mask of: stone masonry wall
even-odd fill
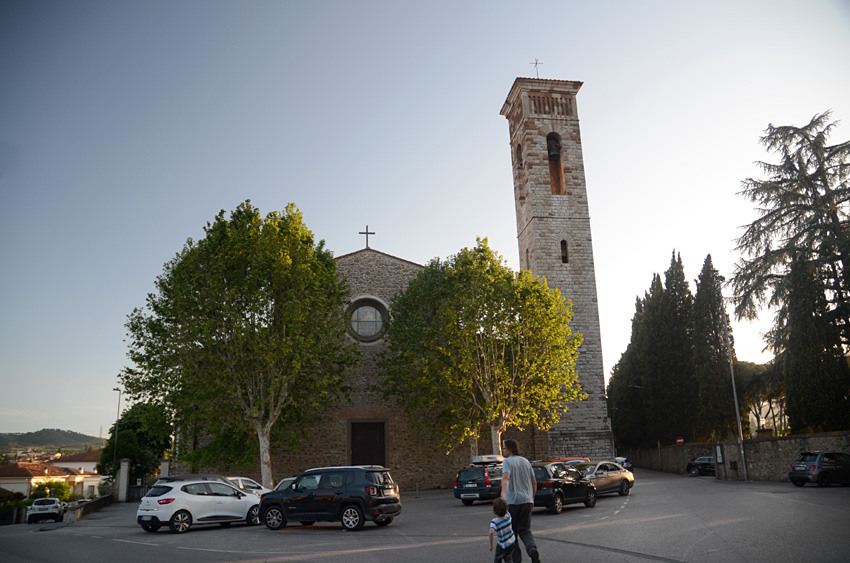
[[[831,450],[850,452],[850,431],[815,434],[797,435],[775,438],[763,438],[744,440],[744,446],[749,480],[757,481],[788,481],[788,473],[792,463],[801,452]],[[720,446],[723,457],[723,463],[716,463],[717,478],[727,480],[743,480],[743,466],[737,439],[716,444],[710,443],[688,443],[681,446],[674,445],[638,450],[624,450],[617,453],[630,458],[636,467],[684,475],[689,459],[702,456],[717,456],[717,446]]]
[[[575,97],[582,83],[551,80],[517,79],[502,110],[509,122],[513,161],[519,251],[521,266],[546,279],[550,287],[556,287],[572,305],[573,315],[570,327],[584,337],[575,369],[587,400],[568,404],[561,422],[549,431],[549,449],[553,456],[579,455],[598,458],[613,457],[613,440],[607,416],[595,270],[579,125]],[[546,136],[554,132],[561,137],[561,156],[566,182],[566,195],[552,194]],[[568,262],[562,263],[561,241],[567,242]],[[522,154],[521,164],[518,154],[520,146]]]

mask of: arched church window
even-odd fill
[[[561,257],[562,263],[566,263],[565,264],[569,262],[568,253],[568,247],[567,242],[566,240],[562,240],[560,244],[561,248]]]
[[[362,342],[372,342],[378,340],[382,337],[387,318],[387,311],[385,306],[378,300],[369,298],[365,298],[357,300],[350,305],[347,311],[349,333],[356,339]]]
[[[558,134],[553,132],[547,135],[547,156],[549,165],[551,189],[552,195],[566,195],[566,180],[565,180],[561,138]]]

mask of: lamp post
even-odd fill
[[[747,464],[743,442],[742,426],[734,372],[734,366],[725,307],[725,302],[722,293],[721,283],[726,279],[722,276],[718,275],[718,289],[721,299],[721,321],[723,324],[726,346],[728,354],[734,401],[738,432],[738,441],[743,468],[744,480],[748,482],[748,471]]]
[[[122,390],[116,386],[113,390],[118,392],[118,404],[116,416],[116,421],[114,433],[113,454],[113,471],[117,476],[117,455],[118,433],[118,428],[120,416],[120,410],[121,396]]]

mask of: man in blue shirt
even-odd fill
[[[507,503],[512,519],[512,525],[515,535],[521,539],[533,563],[540,563],[539,553],[531,529],[531,515],[537,484],[532,468],[528,460],[519,455],[519,448],[516,440],[508,439],[503,442],[502,455],[504,456],[501,489],[501,496]],[[522,558],[520,549],[514,549],[513,556],[514,563],[520,563]]]

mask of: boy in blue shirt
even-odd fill
[[[489,537],[490,551],[493,551],[493,541],[495,536],[497,542],[494,563],[511,563],[513,555],[513,551],[517,548],[516,538],[512,529],[512,521],[511,516],[508,512],[508,507],[506,502],[501,498],[496,498],[493,502],[493,510],[496,516],[491,520],[490,525]]]

